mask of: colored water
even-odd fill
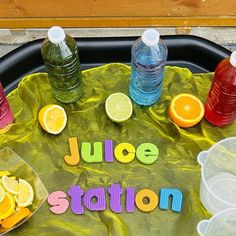
[[[214,78],[208,97],[207,102],[205,106],[205,116],[208,121],[213,124],[219,126],[224,126],[230,124],[236,117],[236,68],[230,64],[229,59],[224,59],[218,66],[215,72]]]
[[[146,45],[140,40],[136,41],[132,48],[131,55],[132,55],[131,62],[131,76],[129,92],[131,97],[137,104],[146,106],[151,105],[157,101],[161,96],[163,80],[164,76],[165,65],[167,57],[167,49],[163,42],[160,40],[158,44],[150,47]]]
[[[83,92],[83,85],[81,77],[79,57],[76,42],[70,36],[66,36],[65,40],[57,44],[55,44],[46,39],[43,43],[41,50],[45,65],[48,76],[49,82],[51,86],[53,95],[60,101],[66,103],[74,102],[80,98]]]
[[[132,62],[131,65],[132,71],[130,85],[130,95],[134,101],[138,104],[143,105],[150,105],[157,101],[160,98],[162,90],[162,85],[164,73],[164,64],[158,67],[152,69],[148,68],[145,66],[141,66],[136,63],[137,62]]]
[[[7,101],[5,96],[4,93],[1,83],[0,84],[0,129],[1,129],[7,126],[7,125],[12,123],[13,121],[13,114],[9,106],[8,101]]]

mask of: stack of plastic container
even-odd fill
[[[236,137],[233,137],[222,140],[214,145],[207,151],[202,151],[198,156],[198,161],[201,166],[201,174],[200,197],[202,202],[204,206],[213,216],[210,220],[204,220],[200,221],[197,227],[198,233],[202,236],[216,236],[220,235],[235,236],[236,234]]]

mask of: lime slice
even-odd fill
[[[3,187],[2,186],[1,184],[0,186],[0,203],[4,200],[5,196],[5,191]]]
[[[22,179],[19,179],[19,192],[17,202],[19,207],[26,207],[32,204],[34,197],[34,192],[32,186],[26,181]]]
[[[109,118],[113,121],[118,123],[123,122],[127,120],[131,117],[133,109],[131,101],[129,98],[129,97],[122,93],[116,93],[112,94],[106,99],[105,108],[107,114]]]
[[[12,194],[17,195],[19,190],[19,185],[18,181],[15,181],[17,180],[10,178],[12,177],[4,176],[2,178],[2,183],[5,189]]]

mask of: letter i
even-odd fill
[[[135,206],[135,188],[131,187],[129,187],[128,189],[127,187],[126,194],[126,212],[130,213],[134,212]]]
[[[104,141],[105,145],[105,161],[108,162],[112,162],[114,161],[113,150],[113,141],[111,140],[106,140]]]

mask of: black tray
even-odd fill
[[[230,51],[208,40],[194,36],[181,35],[177,36],[163,36],[162,38],[167,45],[168,49],[168,58],[167,65],[175,65],[189,68],[194,73],[214,71],[215,68],[218,62],[224,58],[230,55]],[[118,38],[76,38],[77,44],[79,48],[81,67],[83,69],[99,66],[103,64],[114,62],[118,62],[130,64],[130,53],[132,44],[138,37],[126,37]],[[23,76],[35,72],[44,71],[44,67],[40,50],[42,39],[40,39],[26,44],[12,51],[0,59],[0,79],[4,87],[6,93],[8,93],[16,87]]]

